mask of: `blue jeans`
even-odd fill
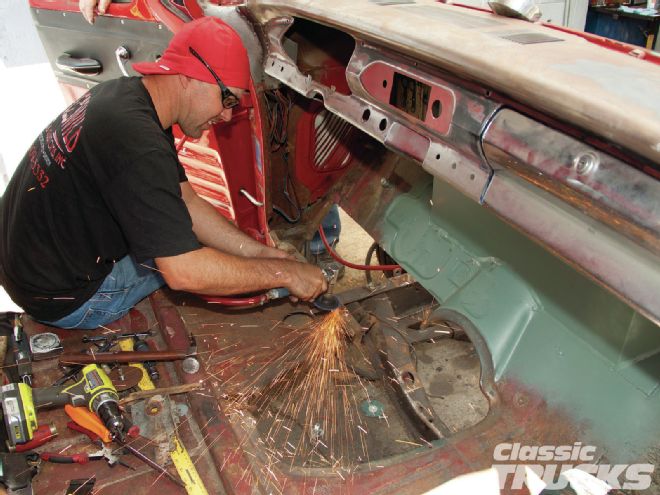
[[[321,223],[322,228],[328,242],[332,247],[337,242],[338,242],[341,231],[341,222],[337,204],[333,204]],[[326,251],[325,247],[317,231],[310,243],[310,250],[311,254],[317,255]]]
[[[106,325],[124,316],[138,302],[165,284],[163,277],[155,268],[153,259],[138,265],[132,256],[128,255],[115,264],[110,274],[106,276],[102,284],[94,295],[80,307],[68,315],[58,320],[44,323],[61,328],[75,329],[94,329],[102,325]]]

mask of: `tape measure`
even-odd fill
[[[209,495],[188,453],[179,440],[177,436],[174,436],[174,450],[170,452],[170,456],[178,472],[181,479],[185,485],[188,495]]]
[[[188,495],[209,495],[200,476],[195,467],[189,454],[179,439],[177,434],[173,436],[174,449],[170,453],[170,457],[181,479],[185,485]],[[139,363],[130,363],[129,365],[141,369],[143,374],[138,386],[142,390],[151,390],[156,388],[143,365]],[[120,339],[119,344],[122,351],[133,351],[133,339]]]

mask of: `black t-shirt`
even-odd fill
[[[172,256],[198,249],[200,245],[192,230],[192,222],[181,196],[180,182],[187,180],[177,156],[171,131],[162,129],[149,94],[139,78],[123,78],[101,83],[71,105],[40,134],[21,162],[10,182],[0,204],[0,281],[14,301],[37,319],[52,321],[70,314],[92,296],[112,269],[114,263],[130,253],[140,261],[156,257]]]

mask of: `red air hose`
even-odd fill
[[[350,268],[359,270],[384,271],[391,271],[401,269],[400,265],[360,265],[352,263],[340,257],[332,248],[329,244],[321,226],[318,231],[320,235],[322,241],[326,249],[333,258],[340,263]]]
[[[229,307],[238,308],[242,308],[263,305],[268,299],[267,294],[265,293],[254,296],[246,297],[227,297],[205,296],[201,296],[207,303],[216,304]]]

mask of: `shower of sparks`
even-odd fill
[[[238,375],[226,377],[223,369],[208,376],[207,380],[222,377],[225,386],[238,391],[227,393],[228,404],[223,409],[228,412],[234,423],[242,428],[247,435],[241,447],[245,453],[253,455],[246,446],[249,437],[266,456],[261,473],[270,486],[280,491],[280,481],[277,476],[277,464],[288,467],[326,468],[343,480],[351,476],[358,464],[370,461],[367,446],[368,426],[359,413],[358,403],[368,397],[367,389],[360,379],[347,365],[345,355],[350,336],[348,329],[348,315],[345,309],[339,309],[312,321],[303,327],[291,331],[271,347],[279,350],[275,356],[265,360],[252,356],[244,356],[247,365],[259,366],[248,381],[238,381]],[[241,366],[243,373],[247,366]]]

